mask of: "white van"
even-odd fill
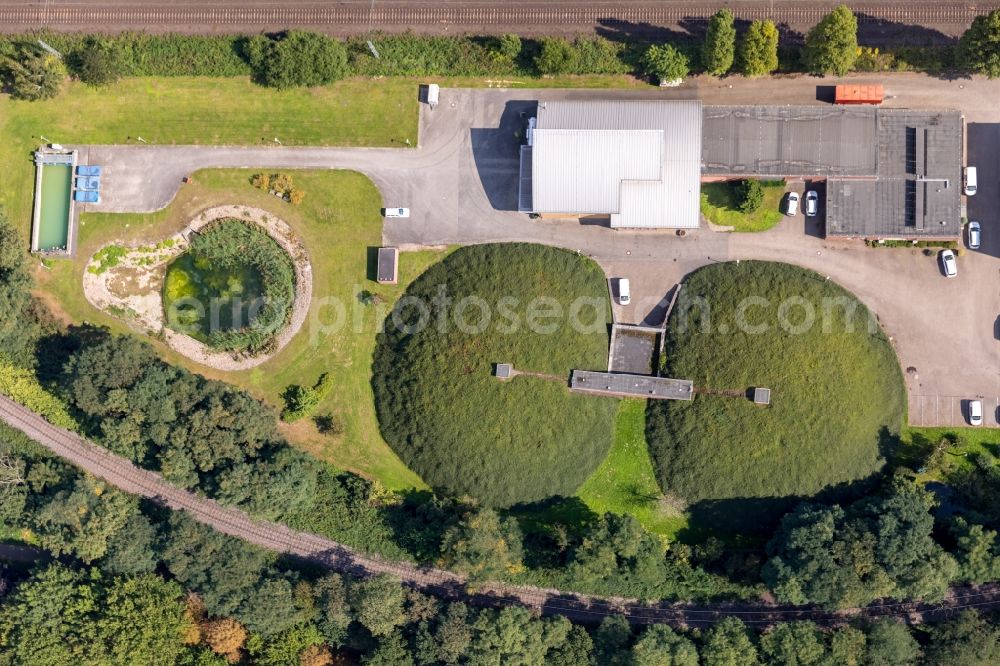
[[[964,169],[963,177],[964,185],[964,194],[967,196],[972,196],[976,194],[977,190],[977,170],[975,166],[969,166]]]
[[[628,305],[630,302],[630,284],[628,278],[620,278],[618,281],[618,298],[620,305]]]

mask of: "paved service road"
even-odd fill
[[[237,509],[222,505],[169,484],[156,473],[142,469],[71,432],[52,425],[28,409],[0,395],[0,419],[78,467],[127,492],[156,501],[170,509],[186,511],[192,518],[217,530],[272,551],[287,554],[336,571],[362,577],[383,573],[391,574],[408,585],[436,595],[484,606],[524,605],[551,615],[562,615],[579,622],[599,622],[604,615],[624,614],[635,624],[665,623],[680,626],[704,627],[732,614],[750,625],[765,626],[782,621],[810,619],[822,624],[839,624],[857,617],[897,616],[914,623],[941,619],[961,608],[974,607],[984,611],[1000,607],[1000,585],[986,585],[975,588],[954,588],[944,602],[937,604],[889,603],[831,613],[812,607],[793,607],[764,604],[650,605],[627,599],[603,599],[526,586],[486,585],[478,592],[467,592],[462,578],[449,572],[405,563],[394,563],[364,555],[323,537],[295,531],[281,524],[254,519]]]
[[[968,119],[969,160],[979,165],[979,194],[969,200],[969,214],[983,224],[983,248],[960,257],[958,278],[943,278],[936,259],[917,249],[870,249],[857,242],[824,239],[800,217],[787,219],[773,231],[755,234],[718,233],[704,228],[680,238],[672,232],[620,231],[573,221],[531,220],[516,212],[517,148],[523,118],[536,99],[589,98],[701,99],[707,104],[819,104],[818,79],[807,77],[775,78],[755,81],[696,78],[677,89],[633,91],[597,90],[441,90],[441,102],[435,110],[422,109],[419,149],[375,149],[154,146],[81,146],[84,162],[106,165],[105,202],[85,210],[150,211],[168,205],[185,175],[206,167],[306,167],[355,169],[369,175],[381,190],[386,205],[410,207],[412,218],[385,221],[385,243],[404,247],[508,241],[538,242],[577,250],[599,260],[609,277],[628,277],[632,283],[633,305],[617,312],[624,321],[652,321],[667,293],[689,272],[710,262],[749,259],[783,261],[809,267],[857,294],[876,314],[895,345],[906,379],[913,422],[929,425],[961,425],[962,410],[928,410],[928,396],[982,397],[985,404],[995,404],[1000,392],[1000,171],[995,159],[1000,152],[1000,82],[981,79],[947,81],[918,75],[884,76],[888,106],[960,108]],[[986,414],[986,425],[997,425],[997,410]],[[847,80],[872,81],[871,77],[855,76]]]

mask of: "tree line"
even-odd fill
[[[341,40],[301,30],[254,36],[228,35],[215,37],[127,33],[117,36],[41,34],[62,53],[60,57],[42,48],[34,34],[0,38],[0,78],[9,94],[22,99],[48,99],[58,94],[68,74],[97,87],[112,84],[123,76],[250,76],[259,84],[279,89],[330,84],[347,76],[525,76],[582,74],[636,74],[667,82],[683,79],[691,70],[719,76],[734,72],[750,77],[766,76],[779,69],[840,76],[852,71],[949,70],[1000,77],[1000,9],[977,17],[955,47],[900,47],[890,51],[858,46],[856,15],[844,4],[829,13],[806,34],[803,46],[782,46],[778,28],[772,20],[753,20],[739,36],[734,15],[727,7],[710,17],[704,37],[681,38],[668,43],[628,42],[581,36],[571,40],[562,37],[522,38],[514,33],[493,37],[460,36],[372,35],[373,53],[366,37]]]

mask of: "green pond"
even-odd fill
[[[206,343],[212,332],[222,332],[241,329],[251,324],[264,292],[263,279],[254,266],[244,265],[224,267],[212,262],[208,257],[187,251],[168,266],[164,287],[164,306],[169,326]]]
[[[41,198],[38,249],[43,251],[66,248],[68,243],[69,225],[69,214],[72,178],[72,166],[57,164],[51,165],[42,165]]]

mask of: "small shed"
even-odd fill
[[[513,369],[511,364],[503,363],[499,363],[495,365],[495,375],[498,379],[502,380],[506,380],[511,378]]]
[[[429,84],[427,87],[427,103],[432,110],[439,104],[439,94],[440,90],[438,84]]]
[[[754,389],[753,396],[753,403],[760,405],[770,405],[770,398],[771,390],[768,388],[761,388],[759,387]]]
[[[396,284],[398,272],[398,249],[394,247],[383,247],[378,249],[377,268],[377,282],[383,284]]]
[[[835,92],[835,104],[850,105],[868,104],[879,105],[884,101],[884,88],[882,84],[873,84],[867,85],[850,84],[846,85],[837,85]]]

